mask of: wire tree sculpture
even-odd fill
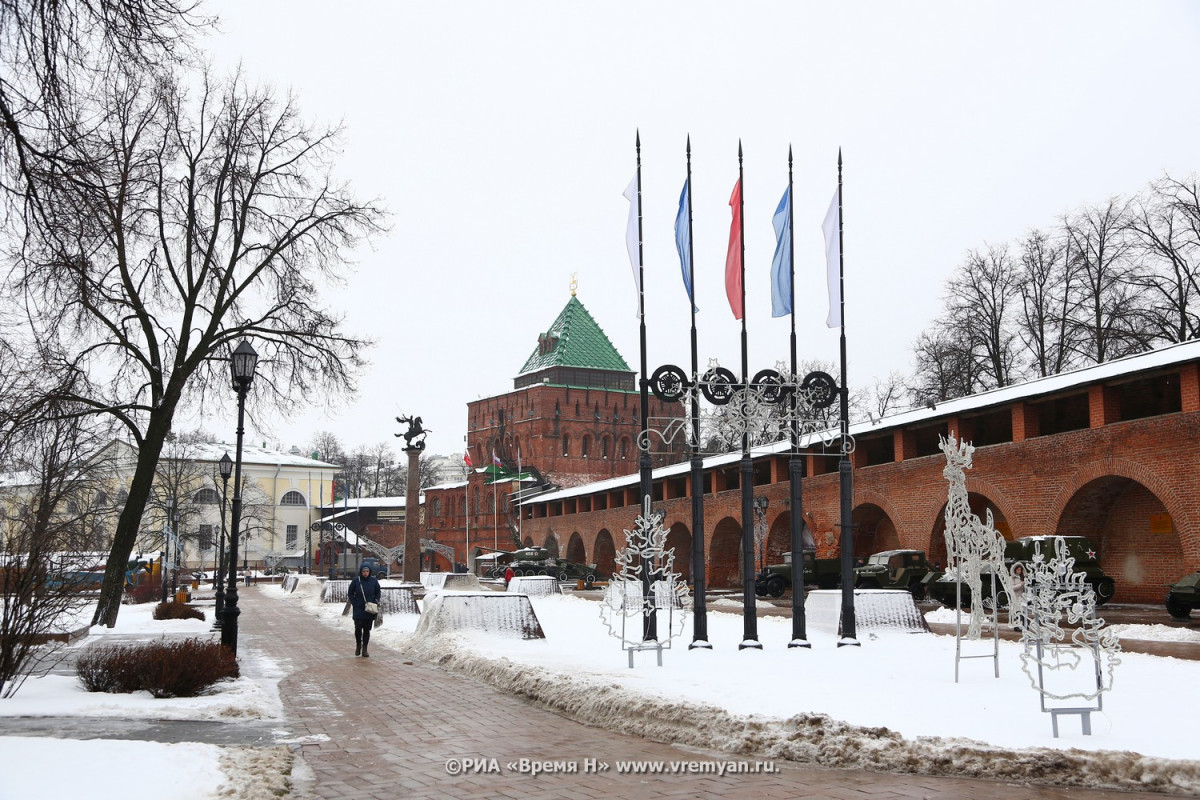
[[[1071,556],[1065,538],[1055,536],[1054,541],[1054,557],[1047,560],[1039,542],[1035,544],[1035,553],[1027,569],[1027,582],[1023,593],[1022,668],[1034,688],[1040,693],[1041,711],[1051,713],[1054,736],[1058,737],[1058,715],[1077,714],[1081,716],[1084,734],[1090,734],[1090,711],[1102,711],[1102,694],[1113,686],[1115,668],[1120,662],[1120,644],[1114,632],[1104,628],[1104,619],[1096,617],[1096,596],[1084,573],[1075,571],[1075,558]],[[1093,675],[1083,681],[1054,680],[1065,673],[1078,671],[1090,656]],[[1047,701],[1064,701],[1072,699],[1095,705],[1074,707],[1047,707]],[[1075,625],[1069,636],[1063,626],[1064,619],[1068,625]]]
[[[645,497],[642,512],[636,519],[634,530],[624,530],[626,546],[617,551],[615,558],[616,571],[600,604],[601,617],[610,635],[621,640],[622,646],[629,654],[629,667],[633,667],[634,651],[657,650],[658,666],[662,666],[662,650],[670,648],[672,639],[682,633],[690,596],[687,584],[674,569],[675,549],[666,547],[667,532],[662,526],[663,512],[651,509],[651,498]],[[666,614],[666,642],[661,637],[647,638],[646,620],[657,617],[661,612]]]

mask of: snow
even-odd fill
[[[264,799],[277,796],[293,759],[286,747],[239,749],[205,744],[103,739],[74,740],[39,737],[0,736],[0,799],[41,796],[50,785],[57,794],[103,798],[127,796],[131,785],[152,786],[169,796],[185,796],[193,800]],[[75,677],[55,674],[28,678],[14,697],[0,701],[0,718],[31,717],[212,721],[234,724],[248,720],[283,720],[277,686],[284,673],[278,664],[251,651],[240,653],[241,678],[219,684],[213,694],[192,698],[153,699],[149,693],[113,694],[86,692]],[[196,620],[152,620],[154,603],[122,607],[115,628],[96,626],[74,648],[106,638],[122,644],[159,639],[164,636],[209,635],[211,622]],[[137,765],[114,772],[112,764]]]
[[[955,638],[915,630],[860,630],[858,640],[841,640],[825,626],[808,626],[810,648],[790,647],[792,620],[784,615],[757,619],[759,649],[738,649],[744,633],[741,614],[709,610],[708,637],[713,649],[689,649],[691,621],[657,668],[655,652],[635,653],[633,670],[619,640],[608,637],[599,613],[602,604],[573,595],[530,598],[547,638],[527,641],[478,629],[411,634],[411,623],[400,629],[385,621],[372,640],[425,659],[595,725],[689,746],[723,749],[750,758],[783,758],[835,767],[851,767],[1200,794],[1200,766],[1191,737],[1184,735],[1200,713],[1200,698],[1190,690],[1200,672],[1200,662],[1122,652],[1114,689],[1103,696],[1103,710],[1092,714],[1093,735],[1083,736],[1078,716],[1060,719],[1060,738],[1053,738],[1049,714],[1041,712],[1037,693],[1020,667],[1020,644],[1000,641],[1000,678],[994,678],[991,658],[961,661],[959,683],[954,682]],[[964,642],[964,655],[991,651],[992,641]]]
[[[744,636],[741,613],[708,612],[708,648],[689,649],[691,620],[656,667],[656,652],[635,653],[633,670],[619,641],[606,635],[598,603],[572,594],[528,599],[547,638],[528,641],[483,630],[415,629],[432,606],[450,596],[477,598],[490,593],[443,593],[425,601],[425,614],[386,614],[371,643],[431,661],[591,724],[688,746],[725,750],[746,758],[789,759],[832,767],[857,767],[1200,795],[1200,767],[1189,731],[1200,711],[1195,685],[1200,662],[1124,652],[1102,712],[1092,714],[1093,736],[1083,736],[1077,717],[1063,717],[1057,740],[1019,661],[1020,644],[1000,641],[1000,678],[993,677],[991,658],[961,662],[959,683],[954,682],[954,636],[885,630],[859,630],[858,647],[839,647],[836,632],[810,624],[807,648],[789,648],[792,621],[785,615],[757,619],[759,649],[737,649]],[[283,794],[269,776],[283,776],[292,758],[285,747],[257,749],[99,739],[82,741],[27,737],[0,738],[1,797],[35,796],[52,774],[56,792],[77,790],[98,798],[125,796],[130,773],[113,774],[112,763],[137,764],[139,783],[200,800],[221,797],[255,798]],[[279,665],[242,650],[243,676],[206,697],[152,700],[146,695],[92,695],[67,676],[31,677],[14,698],[0,702],[0,716],[32,716],[211,720],[282,719],[276,684],[282,675]],[[112,637],[115,642],[209,630],[207,621],[150,622],[151,604],[123,608],[116,629],[94,628],[90,637]],[[293,594],[267,586],[263,598],[294,604],[330,626],[350,628],[340,603],[321,603],[321,582],[302,575]],[[1163,626],[1113,626],[1123,637],[1196,642],[1197,631]],[[991,650],[990,640],[964,643],[964,654]],[[930,622],[953,621],[953,610],[925,614]]]

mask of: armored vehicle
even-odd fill
[[[936,571],[927,561],[923,550],[890,550],[873,554],[868,559],[866,564],[855,568],[854,572],[856,588],[883,589],[897,589],[910,591],[918,600],[925,595],[925,577]]]
[[[803,576],[805,585],[814,585],[822,589],[832,589],[840,585],[840,560],[836,558],[818,559],[813,551],[803,551]],[[758,596],[769,595],[773,597],[779,597],[792,586],[792,576],[791,553],[784,553],[784,564],[766,566],[755,578],[755,591]]]
[[[1183,578],[1175,584],[1170,586],[1166,600],[1166,609],[1171,616],[1178,619],[1185,619],[1189,617],[1192,610],[1200,607],[1200,572],[1196,572]]]
[[[1098,560],[1096,549],[1087,537],[1079,536],[1028,536],[1007,542],[1005,548],[1005,563],[1010,570],[1015,563],[1030,563],[1039,552],[1046,561],[1055,557],[1055,538],[1061,538],[1065,541],[1068,553],[1074,560],[1074,571],[1085,573],[1085,580],[1093,588],[1097,606],[1105,604],[1113,598],[1116,590],[1115,581],[1105,574]]]
[[[552,557],[547,549],[536,547],[526,547],[512,552],[506,563],[499,564],[491,570],[491,576],[495,578],[503,577],[509,566],[517,576],[538,575],[554,576],[559,580],[583,580],[586,586],[591,587],[600,577],[595,565],[584,565]]]

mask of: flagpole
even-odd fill
[[[788,643],[789,648],[812,648],[806,637],[806,618],[804,602],[803,549],[803,460],[800,454],[800,441],[798,411],[798,393],[795,388],[790,394],[792,451],[789,460],[790,516],[792,579],[792,640]],[[789,144],[788,167],[788,233],[789,270],[790,344],[790,369],[793,381],[798,381],[798,367],[795,302],[793,154]]]
[[[522,478],[521,455],[520,448],[518,442],[517,449],[518,468],[517,473],[517,500],[516,505],[518,516],[518,537],[521,541],[522,546],[524,546],[523,531],[523,512],[521,506]]]
[[[688,649],[711,649],[707,634],[704,504],[703,459],[701,455],[699,411],[698,362],[698,342],[696,321],[694,257],[692,227],[691,147],[689,134],[686,147],[687,163],[687,206],[688,234],[689,302],[691,314],[690,347],[692,380],[694,384],[690,400],[690,407],[692,430],[692,450],[690,462],[692,513],[692,562],[691,569],[693,585],[693,640]]]
[[[647,337],[645,319],[642,206],[641,195],[641,151],[639,130],[635,137],[638,228],[638,264],[640,371],[640,410],[642,423],[647,434],[649,430],[649,410],[647,360]],[[647,503],[652,496],[652,464],[649,452],[649,435],[643,435],[640,442],[639,473],[639,503],[642,513],[646,513]],[[650,605],[643,614],[643,641],[657,641],[657,627],[656,610]],[[651,589],[650,574],[651,567],[647,560],[642,560],[641,567],[642,597],[649,597]]]
[[[470,475],[473,470],[473,466],[469,460],[469,447],[466,455],[468,468],[467,481],[465,488],[464,518],[465,534],[465,555],[467,564],[471,573],[475,575],[476,571],[475,559],[472,557],[470,547],[470,495],[469,491],[470,487]]]
[[[839,147],[838,162],[838,230],[839,255],[840,355],[841,383],[840,413],[841,455],[839,463],[840,514],[842,563],[842,625],[838,646],[861,646],[856,637],[853,576],[852,485],[853,478],[851,461],[849,457],[847,356],[845,321],[844,256],[843,223],[842,152]]]
[[[750,453],[750,440],[748,426],[742,432],[742,456],[740,465],[743,547],[743,565],[744,635],[738,649],[763,649],[757,635],[756,598],[754,587],[753,465]],[[741,305],[741,402],[747,402],[749,390],[747,317],[745,298],[744,182],[742,142],[739,140],[738,158],[739,162],[739,189],[738,198],[739,234],[741,253],[740,261]]]

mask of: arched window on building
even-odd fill
[[[608,459],[610,455],[610,438],[607,436],[603,436],[600,441],[601,451],[601,457],[604,459]]]
[[[570,455],[569,443],[570,439],[569,435],[563,433],[562,440],[562,455],[565,457],[569,457]]]
[[[581,441],[581,456],[586,459],[589,455],[591,440],[590,436],[584,435]]]
[[[623,437],[620,439],[619,448],[620,458],[623,460],[628,458],[630,441],[628,437]]]
[[[441,498],[435,498],[433,504],[433,514],[438,517],[442,516],[441,515]]]
[[[219,503],[219,496],[215,489],[211,488],[203,488],[196,492],[193,498],[194,503],[200,505],[215,505]]]
[[[306,502],[304,497],[299,491],[291,490],[284,494],[280,501],[280,505],[297,506],[305,506]]]

